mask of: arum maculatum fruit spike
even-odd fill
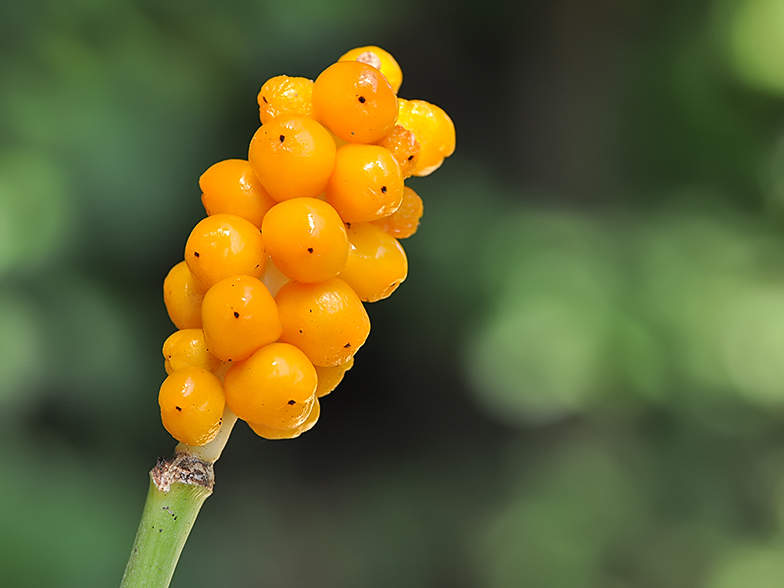
[[[260,126],[251,139],[247,159],[220,160],[204,172],[199,181],[207,217],[196,224],[186,243],[184,259],[173,266],[164,283],[164,302],[177,330],[162,347],[168,376],[160,389],[159,402],[164,426],[179,442],[196,447],[206,445],[219,434],[225,405],[264,439],[292,439],[313,428],[321,413],[320,399],[331,393],[354,363],[355,354],[368,338],[371,325],[364,304],[388,298],[407,277],[408,261],[400,241],[415,234],[424,211],[421,197],[404,183],[409,177],[430,175],[455,149],[455,128],[445,111],[429,102],[397,97],[403,78],[398,62],[386,51],[372,45],[349,50],[314,79],[276,75],[262,84],[258,97]]]

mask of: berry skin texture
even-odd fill
[[[172,436],[182,443],[192,446],[204,446],[216,437],[221,424],[225,405],[223,390],[220,381],[209,371],[196,367],[188,367],[175,371],[167,377],[160,388],[159,403],[163,425]]]
[[[202,329],[182,329],[170,335],[164,343],[162,351],[165,361],[165,371],[169,374],[186,367],[197,367],[213,373],[222,365],[221,361],[210,353],[207,349]]]
[[[449,116],[439,107],[422,100],[399,100],[399,106],[398,123],[413,133],[421,147],[419,159],[412,174],[416,176],[426,176],[440,167],[445,157],[449,157],[454,151],[456,142],[455,127]]]
[[[329,394],[339,385],[347,371],[353,367],[354,362],[354,358],[343,364],[336,366],[324,367],[320,366],[316,366],[316,370],[318,378],[318,384],[316,392],[317,399]]]
[[[344,269],[339,276],[343,280],[353,289],[362,301],[373,302],[389,297],[407,277],[408,265],[407,258],[403,249],[399,242],[380,228],[370,223],[352,223],[348,231],[350,247],[348,260]]]
[[[414,134],[399,124],[396,124],[393,130],[376,144],[388,149],[400,166],[401,174],[404,179],[411,176],[419,161],[420,146],[416,141]]]
[[[210,353],[222,361],[235,362],[245,359],[258,349],[277,340],[280,336],[282,329],[275,301],[260,279],[244,275],[228,277],[215,284],[205,295],[202,307],[202,321],[206,346]]]
[[[374,145],[347,144],[338,149],[333,172],[326,187],[326,199],[337,211],[345,222],[366,222],[382,218],[391,214],[400,206],[403,196],[403,181],[398,164],[388,149]]]
[[[171,320],[178,329],[201,328],[201,306],[204,294],[204,289],[196,280],[184,260],[173,267],[164,280],[163,288],[164,294],[164,302]]]
[[[366,46],[353,49],[341,56],[338,61],[356,61],[368,64],[381,71],[389,83],[392,88],[394,93],[397,94],[402,83],[403,76],[400,66],[390,53],[376,46]]]
[[[200,178],[199,183],[202,193],[202,202],[208,215],[212,215],[224,213],[240,216],[260,228],[262,220],[267,211],[276,203],[267,193],[256,176],[249,162],[245,160],[232,159],[219,162],[208,168]]]
[[[299,115],[282,115],[261,126],[252,138],[249,149],[249,160],[261,183],[272,198],[278,202],[292,198],[303,197],[315,197],[323,191],[334,165],[336,148],[334,139],[323,126],[311,118]]]
[[[273,343],[258,350],[247,359],[233,366],[226,374],[224,382],[226,402],[232,411],[241,419],[277,430],[289,430],[304,424],[314,405],[317,377],[315,369],[304,353],[294,346],[284,343]]]
[[[292,77],[281,75],[272,78],[265,82],[260,91],[257,98],[259,106],[260,120],[262,124],[266,124],[274,118],[286,114],[294,114],[313,117],[312,97],[313,81],[302,77]]]
[[[374,143],[388,134],[393,129],[397,116],[397,98],[391,85],[380,71],[374,67],[357,61],[339,61],[326,69],[319,75],[314,84],[312,100],[316,116],[337,136],[349,143]]]
[[[247,423],[255,433],[261,437],[269,440],[292,439],[298,437],[303,433],[311,429],[316,423],[320,415],[320,404],[317,397],[313,403],[310,413],[305,421],[300,425],[292,429],[280,430],[273,429],[261,424],[255,423]]]
[[[198,283],[205,291],[220,280],[236,275],[246,275],[258,277],[263,274],[267,257],[265,252],[260,230],[250,222],[236,215],[224,214],[216,214],[200,221],[194,228],[187,241],[185,251],[185,260],[189,269]]]
[[[348,241],[345,227],[341,218],[332,206],[326,202],[311,198],[296,198],[279,203],[266,215],[262,228],[262,234],[267,252],[277,268],[288,278],[301,282],[320,282],[336,277],[345,265],[348,254]]]
[[[276,296],[283,332],[280,339],[301,349],[315,366],[334,366],[346,363],[366,341],[370,330],[370,323],[367,313],[358,296],[342,279],[335,279],[315,284],[304,284],[292,281],[283,286]]]
[[[397,239],[404,239],[414,235],[419,226],[421,217],[423,216],[423,204],[422,200],[414,190],[406,186],[404,190],[403,200],[400,207],[394,213],[387,217],[371,222],[392,236]]]
[[[261,279],[264,284],[267,288],[272,296],[274,297],[282,286],[288,282],[289,278],[282,273],[275,265],[271,259],[268,259],[266,265],[265,271]]]

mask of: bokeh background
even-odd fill
[[[130,0],[32,0],[0,4],[0,587],[112,587],[120,583],[156,456],[171,454],[174,443],[159,423],[156,392],[165,375],[159,346],[173,329],[161,300],[161,280],[181,256],[189,229],[202,217],[197,178],[212,162],[243,157],[257,125],[256,93],[266,78],[280,74],[313,77],[350,47],[376,43],[396,55],[405,73],[400,96],[434,101],[452,115],[458,130],[458,151],[435,175],[410,182],[426,200],[423,226],[407,242],[411,275],[393,298],[371,305],[372,335],[340,388],[324,400],[321,423],[295,442],[265,442],[240,424],[217,466],[217,487],[199,517],[172,586],[512,588],[779,588],[784,569],[784,0],[564,0],[444,2],[433,0],[228,0],[223,2]]]

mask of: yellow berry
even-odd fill
[[[287,199],[301,197],[315,197],[324,190],[334,164],[336,147],[333,138],[323,126],[311,118],[300,115],[282,115],[261,126],[252,138],[249,149],[249,160],[260,181],[272,198],[279,202]]]
[[[171,373],[162,384],[159,393],[159,403],[163,425],[174,438],[188,446],[203,446],[213,439],[219,431],[225,404],[224,395],[220,381],[210,371],[197,367],[186,367]]]
[[[346,144],[338,149],[334,169],[325,190],[326,199],[337,211],[345,222],[367,222],[391,215],[402,203],[404,185],[399,166],[390,152],[385,148],[375,145]]]
[[[318,398],[325,396],[332,392],[341,382],[346,372],[354,366],[354,358],[350,358],[346,363],[336,366],[315,366],[318,378],[318,384],[316,394]]]
[[[399,103],[398,123],[413,133],[421,148],[418,162],[413,171],[414,176],[427,176],[441,166],[444,158],[449,156],[454,152],[456,141],[454,124],[447,114],[439,107],[422,100],[400,100]]]
[[[397,62],[390,53],[376,46],[367,46],[353,49],[341,56],[338,61],[356,61],[365,63],[381,71],[382,72],[392,88],[394,93],[397,93],[402,83],[402,72],[400,67]]]
[[[186,243],[185,260],[194,277],[204,290],[208,290],[212,285],[225,278],[236,275],[246,275],[257,277],[263,275],[266,258],[263,242],[259,228],[239,216],[227,214],[217,214],[204,219],[195,226]]]
[[[201,328],[201,305],[204,294],[204,288],[196,281],[184,260],[172,268],[165,279],[163,284],[165,306],[172,321],[178,329]]]
[[[392,87],[382,73],[374,67],[355,61],[340,61],[327,68],[319,75],[314,84],[312,97],[315,114],[335,135],[350,143],[374,143],[389,133],[394,126],[397,116],[397,98]]]
[[[392,236],[397,239],[403,239],[412,236],[418,229],[423,212],[423,202],[417,193],[407,185],[404,189],[403,200],[399,208],[389,216],[384,218],[371,222]]]
[[[393,130],[376,144],[388,149],[398,163],[400,167],[402,177],[406,178],[412,175],[419,161],[420,146],[416,141],[414,134],[399,124],[396,124]]]
[[[289,429],[280,430],[271,428],[258,423],[248,423],[251,429],[258,435],[269,440],[292,439],[297,437],[311,429],[316,423],[320,415],[320,403],[316,397],[307,419],[299,426]]]
[[[281,333],[281,325],[275,301],[260,279],[245,275],[228,277],[213,285],[205,295],[202,307],[202,319],[205,341],[210,352],[222,361],[235,362],[245,359],[258,349],[278,339]]]
[[[202,329],[181,329],[168,337],[164,343],[162,351],[165,359],[165,371],[169,374],[186,367],[198,367],[214,373],[223,363],[207,350]]]
[[[249,162],[245,160],[231,159],[219,162],[208,168],[200,178],[199,183],[202,193],[202,202],[208,215],[225,213],[240,216],[260,228],[265,213],[276,203],[267,193],[256,176]]]
[[[407,276],[408,264],[404,250],[398,241],[378,227],[369,223],[352,223],[348,229],[348,234],[350,246],[348,259],[345,267],[338,277],[343,280],[353,289],[362,301],[373,302],[386,298],[392,294]]]
[[[315,366],[332,366],[346,363],[365,342],[369,334],[370,326],[368,315],[357,294],[342,280],[338,278],[315,284],[305,284],[292,281],[283,286],[277,294],[276,299],[283,329],[281,340],[296,346],[304,352]]]
[[[226,401],[231,410],[241,419],[273,429],[285,430],[297,427],[305,422],[314,404],[317,379],[315,368],[302,351],[291,345],[284,343],[273,343],[258,350],[245,360],[235,365],[227,372],[224,380]]]
[[[302,282],[319,282],[334,278],[344,267],[348,253],[348,242],[345,228],[340,216],[330,204],[321,200],[310,198],[297,198],[282,202],[273,207],[267,215],[262,226],[262,234],[266,249],[271,259],[282,273],[291,279]]]
[[[271,78],[262,86],[257,98],[259,106],[260,120],[262,124],[266,124],[275,117],[287,114],[294,114],[313,117],[312,96],[313,81],[302,77],[291,77],[282,75]]]

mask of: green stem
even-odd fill
[[[212,493],[214,481],[213,464],[222,452],[237,418],[226,408],[221,429],[215,440],[203,447],[197,448],[179,444],[174,457],[168,460],[160,459],[150,473],[150,487],[135,540],[120,588],[168,588],[181,552],[203,503]]]

